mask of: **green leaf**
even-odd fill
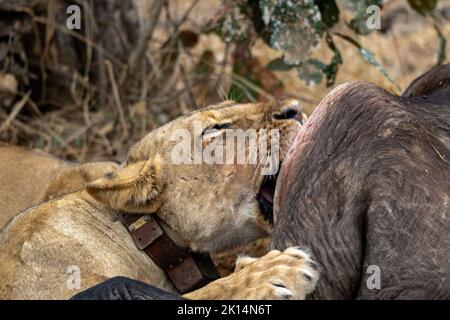
[[[266,25],[270,33],[270,43],[271,47],[282,52],[286,63],[292,65],[299,65],[310,57],[312,50],[319,45],[323,31],[323,24],[320,11],[313,0],[304,0],[300,1],[288,0],[260,0],[260,9],[262,13],[262,19]]]
[[[309,85],[317,85],[322,81],[323,77],[323,69],[325,68],[325,64],[321,61],[316,59],[309,59],[297,67],[297,71],[299,78],[305,81]]]
[[[398,85],[388,72],[382,65],[375,57],[374,53],[363,47],[355,40],[349,36],[338,33],[334,34],[345,40],[357,48],[365,61],[372,65],[382,73],[390,82],[394,84],[398,87]]]
[[[437,4],[437,0],[408,0],[409,5],[417,12],[422,15],[426,15],[429,11],[431,11],[435,9]]]
[[[326,83],[327,87],[332,86],[335,82],[339,68],[343,61],[341,54],[339,50],[335,44],[333,39],[331,35],[327,32],[325,37],[328,47],[335,53],[330,63],[328,64],[316,59],[309,59],[304,63],[297,68],[298,77],[306,81],[309,85],[313,84],[317,84],[321,82],[324,74],[326,77]]]
[[[234,85],[232,85],[229,90],[227,94],[227,99],[230,100],[237,102],[242,102],[245,95],[245,94],[242,89]]]
[[[266,66],[269,70],[276,71],[288,71],[298,66],[296,65],[291,65],[286,63],[284,57],[279,57],[269,62],[267,66]]]
[[[230,11],[220,19],[219,24],[215,31],[218,33],[225,42],[235,42],[240,41],[247,40],[251,33],[251,22],[245,14],[235,2],[233,7],[232,5]]]
[[[315,3],[318,7],[320,11],[322,18],[323,23],[329,28],[333,27],[339,20],[340,12],[335,0],[315,0]]]
[[[334,55],[332,59],[330,64],[327,65],[324,71],[326,75],[327,79],[327,87],[328,87],[332,86],[335,82],[339,68],[339,67],[343,62],[342,56],[334,41],[332,37],[328,32],[325,37],[328,47],[333,51]]]
[[[367,21],[370,15],[367,11],[368,7],[373,5],[382,6],[382,0],[348,0],[348,1],[352,7],[356,14],[355,14],[354,18],[350,21],[349,26],[352,29],[357,33],[363,35],[367,35],[374,30],[368,28]]]
[[[438,35],[440,44],[439,47],[438,60],[437,65],[439,65],[443,64],[446,59],[446,49],[447,41],[444,35],[438,25],[435,22],[434,27]]]

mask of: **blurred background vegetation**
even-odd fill
[[[447,61],[450,54],[446,41],[450,34],[450,1],[446,0],[142,0],[81,0],[77,1],[55,0],[0,0],[0,141],[39,148],[65,159],[81,161],[106,159],[122,161],[131,145],[153,129],[182,114],[225,99],[241,101],[258,101],[288,96],[301,100],[305,113],[310,114],[319,101],[336,85],[345,81],[359,79],[367,80],[398,94],[416,77],[433,66]],[[67,7],[76,3],[81,9],[81,30],[70,30],[66,27]],[[370,4],[381,7],[381,29],[373,30],[367,28],[367,8]]]

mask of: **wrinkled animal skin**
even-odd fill
[[[337,87],[322,101],[294,142],[283,165],[277,185],[274,212],[274,230],[272,234],[272,247],[279,249],[294,245],[301,245],[310,249],[322,269],[317,288],[310,298],[323,299],[450,299],[450,64],[432,70],[412,83],[401,98],[369,83],[360,81],[346,83]],[[377,267],[380,272],[379,289],[371,287],[374,271]]]

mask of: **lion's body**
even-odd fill
[[[23,210],[52,198],[54,198],[82,189],[86,183],[97,179],[109,172],[116,170],[118,167],[115,163],[109,162],[97,162],[82,164],[74,164],[56,158],[40,150],[30,150],[22,147],[12,146],[0,143],[0,229],[14,216]]]
[[[39,203],[44,197],[47,189],[56,171],[64,165],[63,161],[56,159],[38,151],[31,151],[24,148],[4,145],[6,146],[0,146],[0,223],[0,229],[16,214],[32,205]]]
[[[50,199],[56,198],[65,194],[71,193],[82,189],[86,183],[95,180],[116,169],[117,165],[111,162],[99,162],[83,164],[74,164],[66,162],[40,150],[32,150],[0,142],[0,189],[0,229],[4,227],[13,217],[26,209],[39,204]],[[221,275],[228,275],[232,273],[238,256],[244,254],[259,257],[268,252],[268,237],[256,241],[247,246],[241,246],[213,256],[214,261]]]
[[[115,276],[123,276],[149,283],[172,292],[174,287],[167,280],[163,272],[142,252],[137,249],[123,226],[118,222],[113,222],[114,218],[113,214],[91,198],[84,190],[50,201],[21,213],[0,233],[0,260],[2,264],[0,271],[0,298],[5,299],[67,299],[82,290]],[[80,271],[81,288],[76,288],[77,267]]]
[[[242,105],[227,103],[198,111],[173,121],[149,134],[129,151],[127,164],[119,170],[89,184],[86,189],[41,204],[19,214],[0,232],[0,298],[53,299],[64,299],[114,276],[123,276],[142,281],[166,290],[173,291],[172,285],[161,270],[141,251],[137,249],[123,225],[116,218],[117,209],[129,214],[138,213],[156,214],[163,222],[162,228],[180,245],[196,251],[207,252],[221,251],[237,245],[247,243],[267,234],[270,227],[258,204],[257,195],[264,180],[260,172],[262,165],[244,163],[240,165],[234,161],[230,164],[174,164],[172,158],[172,150],[176,144],[171,137],[173,132],[182,128],[193,131],[192,124],[199,122],[206,128],[226,124],[237,129],[261,129],[280,128],[280,152],[282,157],[300,127],[298,121],[292,117],[298,113],[298,103],[289,100],[282,103],[274,103]],[[285,269],[278,269],[263,276],[251,276],[266,283],[275,275],[290,277],[292,284],[306,281],[300,277],[301,272],[285,273]],[[258,296],[264,296],[263,292],[272,292],[279,297],[282,292],[271,284],[266,284],[270,291],[254,289]],[[78,268],[82,287],[70,285],[78,273],[70,274]],[[308,285],[300,292],[298,296],[304,296],[312,287]],[[300,262],[304,270],[309,270],[306,262]],[[218,294],[230,294],[220,289]],[[208,294],[217,295],[214,289]],[[306,282],[316,278],[310,276]],[[297,266],[297,262],[288,266]]]

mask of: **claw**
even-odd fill
[[[285,288],[278,287],[278,289],[277,289],[280,296],[284,298],[284,299],[288,299],[292,297],[293,295],[291,291],[289,289]]]
[[[310,257],[308,253],[298,247],[292,247],[294,248],[289,248],[284,251],[284,253],[294,256],[300,259],[303,259],[310,260]]]

